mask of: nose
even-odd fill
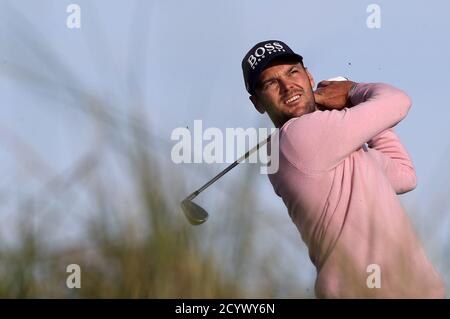
[[[283,93],[290,91],[293,87],[293,82],[288,79],[280,79],[279,82],[280,92]]]

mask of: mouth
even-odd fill
[[[300,99],[301,95],[302,94],[296,94],[292,96],[284,101],[285,104],[288,105],[293,104]]]

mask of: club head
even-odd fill
[[[203,223],[207,221],[209,214],[201,207],[193,202],[189,200],[186,199],[181,202],[181,207],[189,222],[193,225],[198,225]]]

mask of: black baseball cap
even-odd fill
[[[292,57],[301,63],[303,62],[303,58],[290,49],[284,42],[277,40],[269,40],[260,42],[250,49],[242,61],[242,67],[246,90],[253,95],[261,72],[269,65],[269,63],[281,57]]]

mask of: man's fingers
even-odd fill
[[[331,81],[324,80],[324,81],[319,82],[317,86],[318,88],[327,86],[331,84]]]
[[[321,93],[320,90],[316,90],[314,93],[314,97],[315,101],[317,104],[321,104],[322,101],[323,103],[324,97],[319,93]]]

